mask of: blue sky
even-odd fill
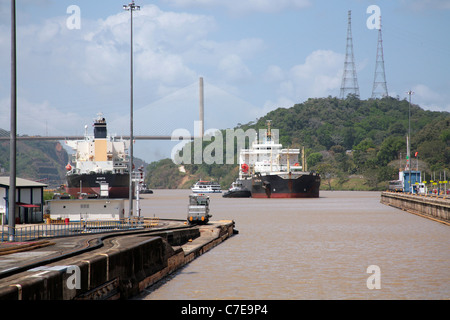
[[[203,76],[205,84],[205,128],[227,128],[254,120],[279,107],[288,107],[314,97],[339,96],[345,54],[348,10],[352,10],[352,30],[355,59],[361,99],[370,99],[374,76],[377,41],[377,30],[367,28],[367,21],[373,13],[366,10],[372,5],[378,6],[381,13],[386,77],[389,95],[405,99],[407,90],[414,90],[412,101],[425,109],[450,112],[450,40],[450,0],[388,0],[382,1],[348,0],[341,1],[329,0],[160,0],[156,1],[138,0],[141,10],[134,15],[134,85],[135,134],[151,135],[158,134],[170,135],[175,129],[184,128],[193,133],[193,121],[198,118],[198,79]],[[129,13],[121,8],[130,1],[44,0],[17,0],[18,86],[18,133],[48,135],[83,134],[85,124],[90,124],[98,112],[103,112],[110,124],[109,133],[129,135]],[[0,128],[9,130],[10,86],[10,1],[1,0],[0,8]],[[173,143],[152,141],[136,143],[135,155],[149,161],[169,157]],[[66,10],[72,5],[79,7],[79,28],[71,29],[68,24],[73,13]]]

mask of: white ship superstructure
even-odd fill
[[[76,197],[83,193],[102,195],[107,193],[109,197],[120,198],[124,198],[128,196],[129,184],[129,159],[127,154],[130,142],[121,138],[117,140],[115,137],[107,135],[106,119],[100,113],[94,121],[94,134],[90,135],[87,131],[87,125],[85,128],[85,136],[83,140],[70,141],[66,141],[67,145],[72,148],[75,152],[72,157],[72,164],[69,163],[66,167],[67,171],[67,192]]]
[[[100,114],[94,125],[94,134],[90,135],[85,131],[85,140],[66,141],[66,144],[75,151],[72,158],[74,166],[71,173],[83,174],[98,173],[123,173],[128,172],[128,157],[127,153],[130,141],[121,139],[117,140],[115,137],[106,135],[106,121]]]
[[[239,178],[245,178],[255,173],[266,174],[298,171],[302,171],[305,166],[304,160],[301,165],[299,162],[300,149],[289,149],[283,148],[281,144],[275,142],[273,138],[269,123],[267,133],[260,142],[258,139],[254,141],[249,149],[241,149],[239,160]]]

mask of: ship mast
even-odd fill
[[[291,173],[290,172],[290,168],[289,155],[289,148],[288,146],[287,153],[287,172]]]
[[[266,137],[266,143],[269,142],[271,142],[271,130],[270,128],[271,120],[267,120],[267,125],[268,127]],[[272,165],[273,155],[273,151],[271,146],[270,151],[270,171],[273,171]]]
[[[273,120],[267,120],[267,125],[268,127],[266,136],[267,140],[267,141],[271,141],[271,130],[270,125],[271,127],[271,121]]]

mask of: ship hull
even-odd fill
[[[302,174],[294,173],[296,174],[289,174],[284,174],[255,175],[251,178],[242,180],[243,185],[250,190],[252,198],[319,198],[320,180],[320,176],[315,174],[306,173]]]
[[[231,190],[233,191],[228,191],[223,194],[222,197],[227,198],[247,198],[251,197],[251,192],[248,190]]]
[[[105,174],[71,174],[66,176],[67,180],[66,192],[77,199],[80,195],[80,192],[90,195],[95,195],[100,196],[100,183],[108,183],[108,198],[129,198],[129,173],[118,174],[107,173]]]

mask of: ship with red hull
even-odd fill
[[[302,160],[300,165],[299,159],[300,149],[283,149],[281,144],[276,143],[276,139],[271,130],[269,121],[266,133],[261,141],[255,140],[249,149],[242,149],[240,153],[239,164],[239,177],[237,180],[243,187],[251,192],[251,197],[256,198],[318,198],[321,180],[320,175],[314,172],[306,171],[306,163],[303,148],[302,153]]]
[[[76,198],[84,196],[93,197],[118,198],[129,198],[129,185],[130,179],[128,153],[129,141],[107,135],[107,127],[105,118],[100,114],[94,121],[94,135],[89,135],[86,130],[84,140],[66,141],[67,145],[72,148],[75,152],[72,157],[72,161],[66,167],[67,171],[66,176],[67,181],[66,192]]]

